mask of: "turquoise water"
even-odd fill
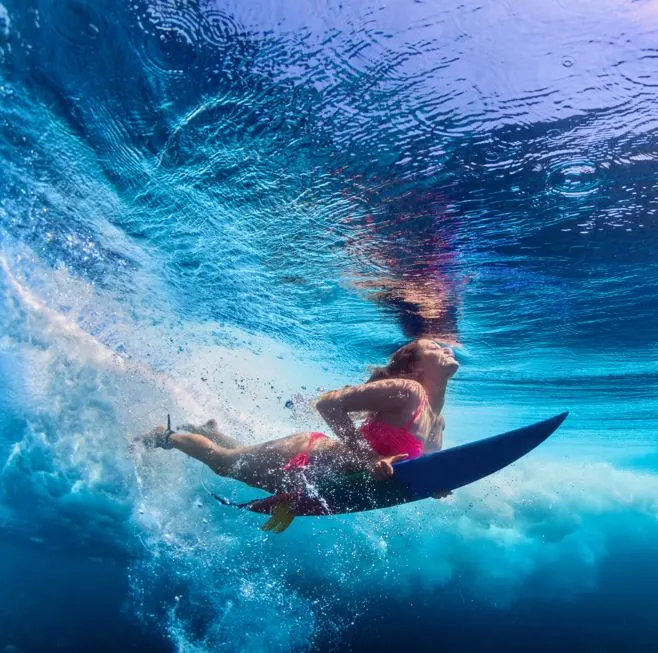
[[[0,639],[1,651],[295,651],[377,650],[547,651],[650,651],[658,648],[656,555],[658,551],[658,292],[656,200],[656,16],[654,2],[489,3],[361,2],[109,2],[86,0],[1,1],[0,18]],[[299,520],[277,538],[258,530],[263,518],[215,505],[202,484],[241,501],[260,494],[235,482],[214,478],[178,453],[132,450],[130,441],[171,413],[175,423],[216,418],[221,427],[247,444],[324,426],[309,406],[320,390],[358,382],[405,340],[423,335],[458,344],[461,368],[450,387],[445,413],[447,446],[514,428],[568,409],[571,416],[554,437],[522,462],[447,499],[359,515]]]

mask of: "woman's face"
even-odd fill
[[[422,372],[434,375],[438,373],[442,376],[452,377],[460,367],[454,355],[454,352],[451,347],[428,339],[418,339],[417,344],[419,349],[418,364]]]

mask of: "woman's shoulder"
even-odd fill
[[[394,378],[388,380],[375,383],[389,383],[391,388],[395,388],[402,392],[410,398],[413,399],[422,399],[426,398],[426,393],[424,387],[417,381],[411,379],[399,378]]]
[[[394,412],[406,410],[415,405],[424,397],[424,391],[421,385],[414,381],[406,379],[387,379],[367,383],[356,386],[349,386],[342,389],[326,393],[319,398],[316,404],[318,410],[339,405],[349,412],[358,412],[362,411],[379,413]]]
[[[402,378],[391,378],[381,380],[373,381],[354,387],[362,390],[389,394],[394,393],[401,397],[414,401],[423,399],[426,395],[424,388],[420,383],[414,380]]]

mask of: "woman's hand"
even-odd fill
[[[392,477],[394,473],[393,464],[401,461],[407,458],[409,454],[400,454],[394,456],[382,458],[376,462],[371,470],[371,474],[375,480],[381,481]]]
[[[430,495],[435,499],[442,499],[452,495],[452,491],[446,491],[444,492],[440,492]]]

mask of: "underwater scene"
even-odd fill
[[[652,653],[658,647],[658,0],[447,0],[0,0],[0,653],[408,651]],[[333,509],[306,474],[352,441],[350,433],[365,434],[379,457],[367,471],[369,487],[393,487],[429,455],[446,464],[424,494],[390,496],[382,510]],[[551,437],[498,463],[487,453],[449,459],[451,449],[568,413]],[[284,471],[304,480],[288,503],[278,503]],[[391,432],[411,447],[383,454],[373,442]],[[354,426],[365,413],[377,416],[380,429]],[[321,507],[305,517],[298,492]]]

